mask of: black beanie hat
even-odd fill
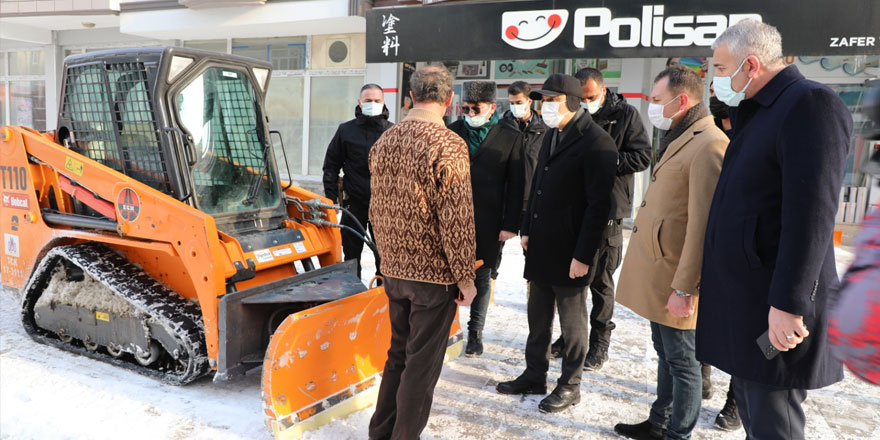
[[[478,102],[496,103],[496,83],[492,81],[467,81],[462,83],[462,101],[467,102]]]

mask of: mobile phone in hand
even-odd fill
[[[773,346],[769,339],[769,329],[757,338],[756,342],[767,360],[771,360],[772,359],[779,354],[779,350]]]

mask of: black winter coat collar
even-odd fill
[[[590,114],[586,111],[580,108],[576,113],[574,117],[560,134],[558,135],[563,136],[558,145],[553,152],[549,159],[550,160],[557,156],[565,149],[576,143],[582,139],[585,131],[588,129],[593,120]]]
[[[390,115],[389,109],[383,105],[383,110],[381,114],[377,116],[368,116],[363,114],[361,107],[358,104],[355,108],[355,119],[358,125],[369,127],[375,127],[383,131],[393,125],[388,119]]]
[[[601,108],[596,114],[592,115],[593,119],[597,124],[602,125],[608,121],[615,121],[619,120],[624,109],[627,104],[625,97],[622,94],[616,93],[610,90],[606,90],[605,102]]]
[[[765,107],[771,106],[782,93],[787,88],[795,82],[804,78],[795,65],[790,65],[782,70],[750,99]]]
[[[546,132],[548,128],[539,115],[533,110],[532,110],[530,119],[524,131],[520,129],[519,120],[513,116],[512,111],[506,111],[501,119],[501,123],[507,127],[523,132],[525,134],[538,134]]]

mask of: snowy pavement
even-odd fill
[[[0,439],[267,439],[272,437],[263,424],[258,375],[219,385],[205,379],[184,387],[170,387],[127,371],[34,343],[23,331],[19,321],[17,300],[7,292],[0,293]],[[536,407],[542,396],[508,396],[495,393],[496,382],[512,379],[524,369],[523,350],[528,331],[526,317],[522,251],[514,239],[506,245],[494,303],[490,308],[485,333],[486,351],[480,358],[460,358],[445,366],[435,396],[431,417],[422,439],[595,439],[616,438],[612,426],[618,422],[635,423],[646,419],[655,388],[656,358],[650,339],[649,323],[620,305],[615,310],[616,329],[612,339],[609,360],[600,372],[584,373],[581,404],[558,414],[540,414]],[[807,433],[809,439],[880,439],[880,390],[847,375],[845,382],[811,393],[805,405],[808,420]],[[704,402],[694,439],[742,439],[743,431],[725,433],[712,428],[713,419],[724,402],[728,376],[713,369],[713,398]],[[371,409],[366,409],[307,434],[305,438],[327,440],[366,439]],[[849,251],[838,248],[838,264],[841,271],[853,257]],[[548,386],[552,389],[559,374],[559,361],[552,362]],[[372,276],[372,255],[364,254],[364,277]],[[468,308],[461,309],[462,323],[466,324]]]

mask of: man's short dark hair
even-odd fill
[[[379,90],[380,92],[384,92],[384,91],[381,86],[378,85],[373,83],[370,83],[366,84],[361,88],[360,93],[363,93],[364,91],[372,89]]]
[[[604,85],[604,78],[602,74],[598,69],[587,67],[588,68],[583,68],[577,71],[574,76],[579,80],[581,86],[584,86],[588,80],[592,79],[600,87]]]
[[[442,65],[430,65],[419,69],[412,74],[410,80],[410,89],[414,97],[415,103],[431,102],[445,104],[449,99],[453,92],[453,81],[452,76],[448,70]]]
[[[519,95],[521,94],[528,98],[528,97],[531,92],[531,86],[527,82],[521,81],[517,81],[509,85],[507,91],[508,95]]]
[[[698,73],[687,67],[680,65],[673,65],[665,69],[654,78],[654,84],[664,78],[668,78],[668,89],[675,95],[685,93],[693,100],[698,101],[702,101],[704,86],[702,79]]]

